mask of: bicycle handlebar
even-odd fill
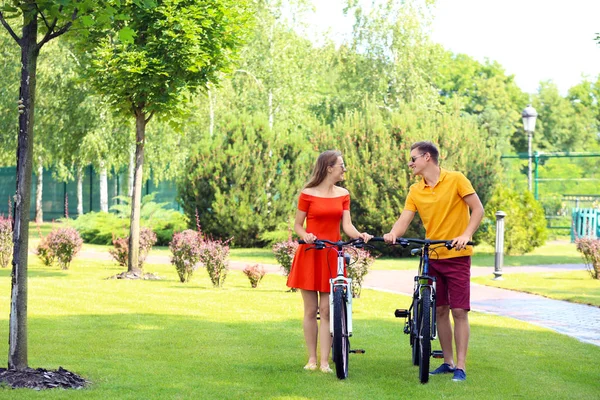
[[[362,239],[358,238],[359,239],[352,239],[348,241],[332,241],[325,239],[317,239],[312,243],[307,243],[302,240],[298,240],[298,244],[307,244],[315,246],[317,248],[324,248],[328,245],[332,246],[346,246],[351,245],[357,247],[364,245],[366,243]]]
[[[410,244],[427,245],[444,244],[448,249],[452,248],[452,240],[433,240],[429,239],[407,238],[397,238],[394,244],[398,244],[402,246],[402,247],[406,247]],[[369,240],[369,242],[384,242],[383,237],[374,237]],[[467,245],[473,246],[476,243],[469,241]]]

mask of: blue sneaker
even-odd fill
[[[449,373],[455,372],[455,368],[446,363],[443,363],[443,364],[433,371],[430,372],[430,375],[444,374]]]
[[[455,369],[454,374],[452,381],[460,382],[461,381],[466,381],[466,374],[464,370],[460,369]]]

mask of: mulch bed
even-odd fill
[[[132,279],[153,280],[162,280],[159,276],[153,273],[145,273],[139,270],[135,271],[126,271],[110,277],[106,279]]]
[[[60,388],[63,389],[81,389],[87,386],[90,382],[76,374],[59,367],[59,370],[48,370],[41,368],[34,369],[30,368],[26,368],[22,370],[0,368],[0,385],[15,388],[27,388],[36,390]]]

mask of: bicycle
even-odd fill
[[[352,311],[352,296],[351,285],[352,279],[344,276],[344,270],[350,263],[349,255],[343,252],[348,248],[361,248],[365,246],[365,242],[360,239],[354,239],[347,241],[339,241],[335,242],[323,239],[316,239],[306,251],[313,249],[320,250],[336,249],[337,253],[337,267],[336,276],[330,279],[330,294],[329,298],[330,316],[330,333],[332,337],[332,358],[334,362],[337,378],[341,380],[348,378],[349,353],[355,353],[362,354],[366,352],[362,349],[350,349],[350,343],[349,339],[353,334]],[[299,244],[307,244],[300,239]]]
[[[409,309],[396,309],[394,313],[395,317],[405,319],[404,333],[409,335],[409,340],[412,351],[412,363],[419,366],[419,378],[421,383],[427,383],[429,379],[430,358],[444,358],[441,350],[431,351],[431,341],[437,339],[436,314],[436,278],[429,275],[429,266],[430,252],[435,250],[435,248],[443,246],[450,250],[453,246],[451,240],[437,240],[406,238],[397,238],[395,244],[405,248],[412,244],[416,244],[420,246],[411,250],[411,255],[420,255],[418,272],[414,279],[415,283],[412,302]],[[383,238],[372,238],[370,242],[383,241]],[[466,244],[473,245],[473,241]]]

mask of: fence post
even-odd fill
[[[495,215],[496,217],[496,242],[495,257],[494,276],[493,280],[503,280],[502,275],[503,254],[504,240],[504,218],[506,215],[506,213],[502,211],[497,211]]]

